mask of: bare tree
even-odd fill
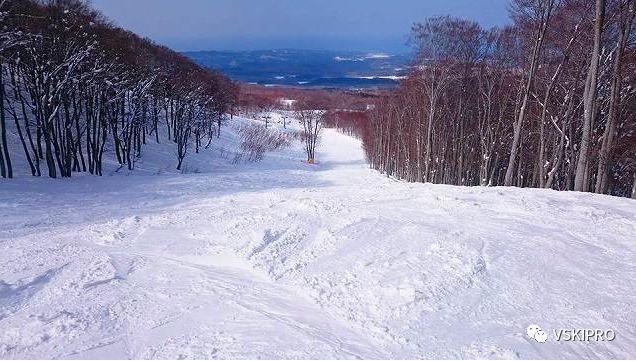
[[[169,140],[175,143],[179,168],[187,153],[191,135],[195,131],[197,149],[204,135],[211,138],[216,121],[218,137],[221,117],[236,103],[237,87],[222,74],[204,69],[182,55],[112,25],[82,0],[0,0],[0,19],[2,23],[0,34],[0,169],[2,176],[12,176],[7,140],[6,114],[13,117],[18,135],[32,174],[40,176],[40,160],[45,160],[49,177],[70,177],[73,172],[87,171],[97,175],[102,175],[102,160],[107,142],[112,144],[117,162],[131,170],[140,156],[148,134],[153,134],[158,143],[160,118],[164,118]]]
[[[316,109],[316,105],[306,102],[298,102],[296,111],[295,112],[295,116],[299,121],[303,127],[303,140],[307,157],[307,162],[310,164],[314,164],[315,160],[315,152],[319,139],[323,124],[323,120],[324,110]]]
[[[602,143],[599,155],[598,165],[595,188],[595,193],[604,193],[607,188],[609,163],[615,136],[616,128],[620,110],[621,94],[623,78],[624,54],[632,28],[633,21],[636,12],[634,0],[620,0],[618,7],[619,24],[618,25],[618,35],[614,51],[610,90],[609,113],[602,138]]]
[[[462,185],[513,185],[569,190],[578,189],[577,178],[584,181],[583,190],[632,197],[636,170],[636,117],[634,105],[636,100],[636,62],[633,38],[634,0],[617,0],[609,3],[603,32],[599,34],[601,21],[592,22],[594,4],[584,0],[514,0],[522,11],[513,12],[514,24],[503,29],[471,31],[469,26],[458,26],[462,21],[443,21],[441,40],[437,44],[444,57],[417,57],[415,70],[402,82],[398,89],[380,97],[368,114],[368,122],[356,123],[354,134],[361,134],[368,160],[373,167],[384,173],[409,180]],[[424,72],[442,68],[449,77],[444,87],[436,87],[439,77],[423,76]],[[582,156],[587,158],[585,168],[578,162]],[[522,58],[523,49],[530,55]],[[513,125],[505,121],[514,117]],[[593,39],[584,35],[596,33]],[[431,103],[430,94],[437,96]]]
[[[521,134],[522,126],[526,116],[528,104],[531,94],[537,69],[539,65],[539,61],[553,8],[555,0],[539,0],[530,4],[531,10],[535,15],[535,33],[533,46],[529,61],[529,67],[522,95],[522,99],[514,125],[513,138],[504,183],[507,186],[513,185],[515,169]],[[527,10],[523,8],[521,11]]]
[[[602,35],[605,11],[605,0],[596,0],[596,12],[594,28],[594,42],[587,75],[583,97],[584,106],[583,113],[583,127],[574,183],[574,190],[579,191],[588,191],[589,179],[588,175],[590,170],[589,154],[590,140],[593,123],[595,116],[595,107],[597,103],[597,87]]]

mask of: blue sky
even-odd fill
[[[400,52],[407,50],[405,43],[411,24],[431,16],[450,15],[476,20],[484,26],[502,25],[508,22],[507,0],[272,0],[91,0],[92,4],[118,25],[178,50],[248,50],[282,48],[382,51]]]

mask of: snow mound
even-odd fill
[[[635,313],[636,295],[636,201],[586,193],[499,187],[462,187],[406,183],[384,177],[367,168],[359,141],[332,130],[324,131],[316,165],[306,165],[301,144],[267,154],[261,163],[234,163],[229,155],[237,149],[237,132],[229,125],[206,151],[188,156],[186,175],[175,171],[171,146],[151,143],[133,173],[110,167],[112,176],[83,176],[62,180],[21,177],[0,184],[0,358],[632,358],[636,357]],[[618,336],[611,342],[556,342],[551,331],[563,328],[597,328],[614,330]],[[549,334],[545,344],[527,338],[526,327],[536,324]],[[284,131],[276,118],[274,128]]]

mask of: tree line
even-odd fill
[[[416,55],[411,72],[396,91],[380,98],[360,133],[363,139],[367,156],[373,167],[389,175],[410,181],[466,185],[500,185],[584,191],[636,197],[636,51],[634,31],[635,0],[514,0],[509,4],[512,24],[502,28],[484,29],[474,21],[447,17],[431,18],[412,27],[411,39]]]
[[[203,68],[184,56],[114,25],[81,0],[0,0],[0,176],[13,177],[12,150],[21,149],[24,153],[31,174],[35,176],[46,174],[50,177],[70,177],[73,172],[87,172],[101,176],[105,150],[110,150],[120,165],[132,170],[149,137],[158,143],[165,141],[175,144],[176,168],[180,169],[185,156],[193,150],[197,152],[220,134],[223,116],[235,105],[239,88],[222,74]],[[9,147],[7,134],[9,121],[13,123],[20,143],[18,147]]]

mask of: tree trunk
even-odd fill
[[[6,173],[6,177],[11,178],[13,177],[12,165],[8,148],[6,130],[4,102],[4,93],[3,70],[3,65],[0,61],[0,138],[2,150],[4,161],[4,168],[6,168],[6,172],[7,173],[3,172],[3,178]]]
[[[621,94],[620,94],[622,83],[622,59],[627,40],[629,38],[632,21],[634,17],[634,1],[628,0],[630,4],[628,8],[625,3],[621,3],[620,15],[622,20],[616,47],[613,68],[613,74],[611,82],[610,108],[607,122],[605,127],[601,149],[599,155],[599,159],[595,189],[595,193],[605,193],[607,189],[608,170],[612,147],[615,134],[615,127],[618,116],[620,100]]]
[[[597,87],[599,60],[600,54],[602,30],[604,18],[605,6],[605,0],[596,0],[596,15],[594,41],[590,64],[584,90],[584,120],[581,140],[575,175],[574,186],[574,191],[587,191],[587,181],[586,174],[589,168],[589,150],[592,126],[595,115],[595,107],[597,92]]]
[[[434,115],[435,101],[432,95],[431,96],[427,121],[426,140],[425,153],[424,157],[425,167],[423,177],[423,182],[429,181],[430,162],[431,158],[432,126]]]
[[[35,156],[35,163],[38,164],[38,158],[33,145],[29,128],[27,115],[24,104],[24,100],[22,99],[16,77],[16,70],[11,70],[10,73],[12,87],[15,101],[20,100],[21,105],[22,117],[24,118],[25,132],[26,132]],[[40,176],[39,165],[36,169],[28,147],[19,121],[19,117],[17,114],[17,110],[14,109],[12,112],[17,131],[28,163],[32,174],[32,176]]]
[[[539,59],[552,9],[553,4],[553,0],[547,0],[541,18],[541,23],[538,28],[532,54],[530,68],[524,89],[523,98],[514,127],[513,140],[509,159],[504,182],[504,186],[512,186],[514,179],[515,164],[518,152],[522,126],[525,119],[527,106],[535,75],[538,65]]]

